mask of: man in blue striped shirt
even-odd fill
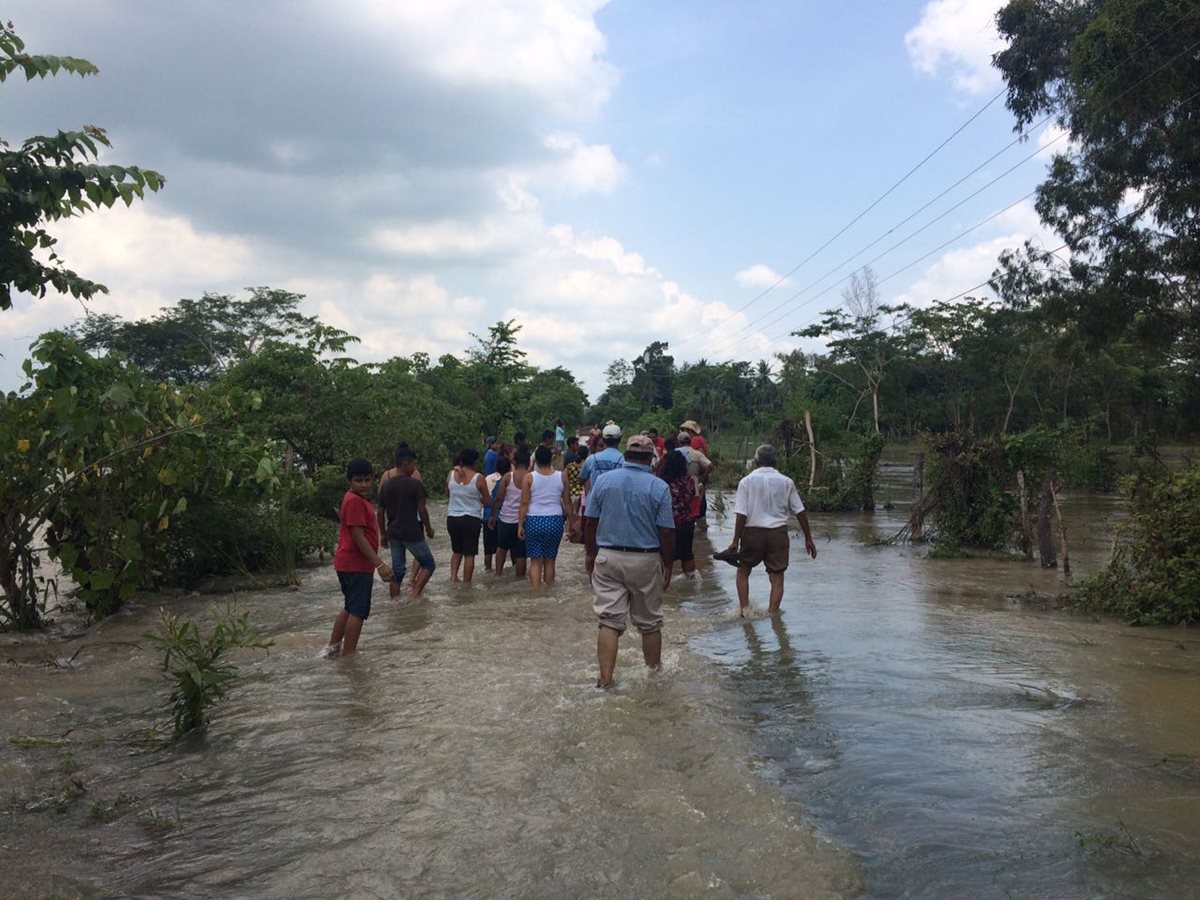
[[[674,554],[674,526],[669,487],[649,469],[655,448],[649,438],[634,434],[627,442],[623,465],[598,475],[587,501],[585,531],[586,563],[594,591],[593,607],[599,621],[597,652],[600,671],[597,687],[606,688],[612,685],[619,640],[630,618],[641,634],[644,660],[649,668],[657,669],[661,660],[662,592],[669,588]]]
[[[602,434],[603,446],[593,446],[579,474],[580,481],[586,491],[591,492],[593,482],[603,473],[621,467],[625,462],[619,448],[622,433],[620,427],[611,421],[604,428]]]

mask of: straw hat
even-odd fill
[[[689,419],[682,423],[680,427],[681,429],[688,430],[696,434],[700,433],[701,429],[697,422],[694,420]]]

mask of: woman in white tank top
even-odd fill
[[[555,580],[557,554],[567,520],[573,518],[568,480],[564,472],[552,469],[552,449],[540,444],[535,452],[534,467],[522,484],[518,534],[525,542],[531,585],[535,588]]]
[[[480,534],[483,508],[491,499],[486,488],[485,478],[477,472],[479,452],[472,448],[467,448],[458,456],[458,464],[447,475],[447,487],[449,495],[447,514],[447,532],[451,542],[451,583],[458,582],[460,564],[463,569],[463,582],[472,581]]]
[[[524,578],[526,574],[526,561],[524,541],[518,538],[518,528],[521,493],[521,484],[529,473],[530,454],[528,448],[518,448],[514,454],[510,470],[501,480],[493,505],[493,511],[487,526],[495,529],[497,536],[497,549],[494,571],[495,577],[502,577],[506,560],[511,554],[516,577]]]

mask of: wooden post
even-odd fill
[[[1044,568],[1057,568],[1056,550],[1052,534],[1051,523],[1051,517],[1055,503],[1053,486],[1057,476],[1053,470],[1047,470],[1043,482],[1042,491],[1038,507],[1038,537],[1040,564]]]
[[[1017,473],[1017,479],[1019,490],[1020,518],[1021,522],[1021,548],[1026,559],[1032,561],[1033,557],[1033,544],[1030,526],[1028,489],[1024,471],[1020,469]]]
[[[810,452],[810,471],[809,488],[812,489],[815,485],[818,464],[816,447],[815,446],[815,438],[812,426],[811,412],[805,409],[804,419],[805,427],[807,434]]]
[[[1051,487],[1051,494],[1058,524],[1059,535],[1063,560],[1063,574],[1067,576],[1071,574],[1068,548],[1067,543],[1067,528],[1057,499],[1056,486],[1052,482]]]
[[[919,453],[914,455],[913,471],[914,511],[923,509],[924,483],[923,473],[925,460],[925,454]],[[910,535],[912,541],[923,541],[923,516],[917,515],[913,517]]]

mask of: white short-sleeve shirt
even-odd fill
[[[793,480],[772,467],[758,467],[740,480],[736,491],[735,513],[746,516],[746,527],[775,528],[786,525],[790,518],[805,509]]]

